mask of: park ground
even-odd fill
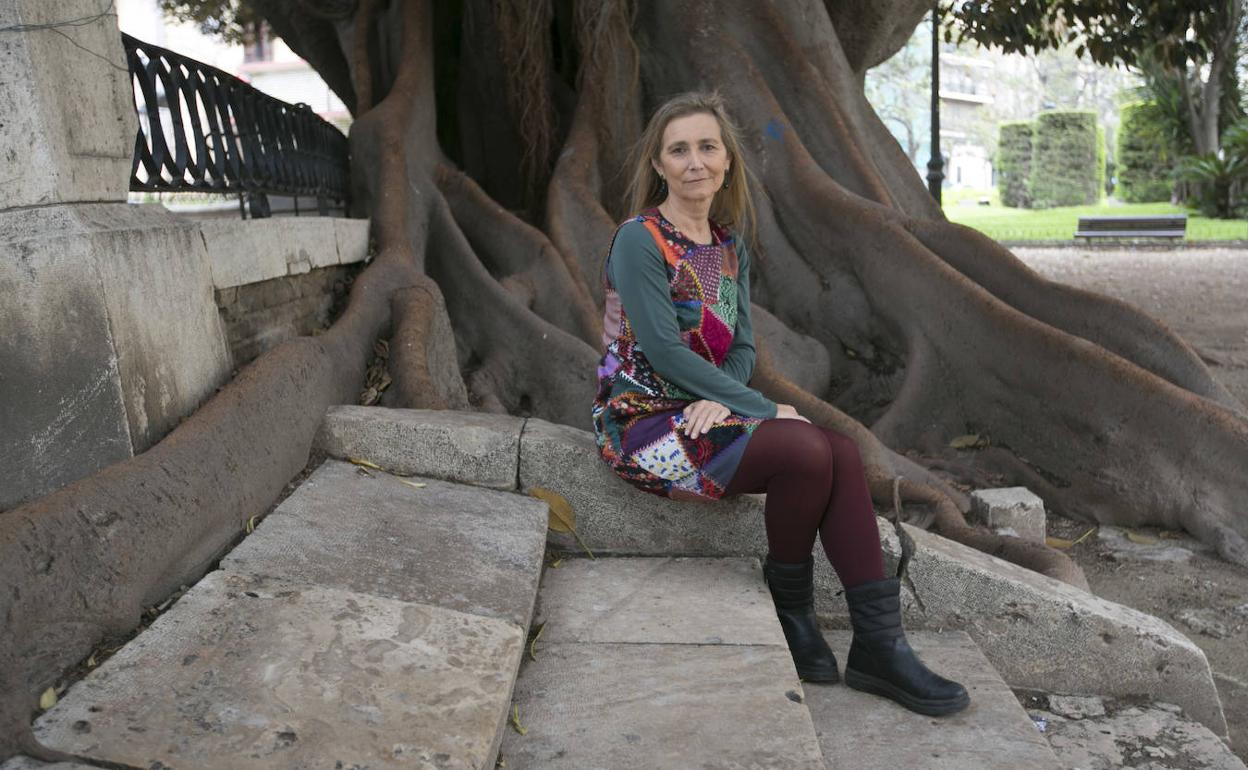
[[[1197,350],[1215,377],[1243,403],[1248,404],[1248,247],[1212,244],[1171,248],[1166,246],[1063,248],[1014,247],[1013,252],[1044,277],[1119,298],[1161,320]],[[1174,534],[1151,529],[1132,532],[1126,542],[1096,531],[1068,550],[1084,570],[1096,595],[1159,616],[1189,636],[1208,656],[1226,713],[1234,752],[1248,762],[1248,569],[1228,564],[1198,549],[1184,560],[1164,560],[1182,552],[1170,548]],[[1050,516],[1049,535],[1073,542],[1092,529],[1088,524]],[[1231,223],[1248,229],[1246,221]]]

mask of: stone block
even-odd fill
[[[1204,724],[1221,737],[1227,734],[1226,722],[1207,659],[1199,647],[1163,620],[1124,606],[925,531],[905,525],[917,548],[908,569],[908,580],[903,595],[906,623],[914,628],[962,630],[968,632],[1007,683],[1014,687],[1113,696],[1143,696],[1180,705],[1190,717]],[[891,523],[877,518],[888,568],[891,575],[901,550]],[[839,609],[823,589],[816,592],[819,612],[835,612]]]
[[[345,265],[365,261],[368,256],[370,225],[370,219],[333,218],[334,223],[338,263]]]
[[[536,661],[526,660],[513,697],[525,735],[510,729],[504,733],[500,755],[509,770],[583,770],[587,768],[646,768],[650,770],[686,770],[690,768],[784,768],[788,770],[821,770],[824,765],[788,650],[782,646],[654,644],[538,644]]]
[[[1008,534],[1043,544],[1046,537],[1046,519],[1043,500],[1024,487],[978,490],[971,493],[971,518],[1002,534]]]
[[[807,684],[804,689],[827,768],[853,768],[857,770],[892,770],[896,768],[922,768],[926,770],[1058,770],[1063,767],[1007,686],[966,633],[913,632],[907,635],[914,649],[931,669],[963,684],[971,696],[971,705],[960,713],[936,719],[913,713],[892,701],[845,687]],[[824,635],[841,662],[846,660],[852,634],[847,631],[828,631]]]
[[[203,402],[229,374],[229,359],[202,248],[192,229],[160,207],[119,204],[74,204],[0,212],[0,323],[6,332],[0,346],[0,411],[6,431],[0,461],[8,470],[0,484],[0,508],[37,497],[151,446]]]
[[[513,416],[470,412],[394,409],[379,407],[341,406],[328,409],[313,445],[334,457],[366,459],[390,471],[400,474],[413,474],[504,490],[516,490],[517,462],[524,419]]]
[[[324,217],[275,217],[261,220],[206,220],[198,223],[210,259],[214,286],[218,289],[255,283],[285,276],[307,274],[311,269],[339,264],[336,219]]]
[[[67,762],[45,763],[22,755],[0,764],[0,770],[96,770],[97,766],[83,764],[75,762]]]
[[[6,0],[0,4],[0,28],[90,19],[55,29],[6,30],[0,37],[0,209],[78,202],[124,202],[127,198],[137,123],[131,86],[115,14],[95,0]]]
[[[526,422],[520,449],[520,489],[547,488],[565,497],[573,507],[578,535],[595,553],[718,556],[741,555],[766,556],[766,539],[761,501],[751,495],[711,503],[674,501],[637,490],[619,478],[598,456],[594,436],[590,432],[531,418]],[[568,535],[551,537],[560,546],[579,551],[578,543]]]
[[[758,561],[753,558],[647,558],[565,559],[558,568],[547,569],[542,580],[541,607],[537,621],[547,623],[541,638],[544,642],[564,642],[786,645]]]
[[[391,474],[362,470],[348,463],[328,459],[220,563],[222,568],[242,574],[294,581],[441,607],[506,620],[528,629],[540,577],[548,510],[546,504],[531,497],[417,477],[406,480],[426,485],[417,490]]]
[[[1163,703],[1124,706],[1114,703],[1113,713],[1078,715],[1073,717],[1038,709],[1029,712],[1033,718],[1044,724],[1046,736],[1063,767],[1112,770],[1117,768],[1134,767],[1160,770],[1172,768],[1200,768],[1204,770],[1245,770],[1245,765],[1222,740],[1205,726],[1182,718],[1177,707]]]
[[[35,734],[46,746],[132,767],[199,767],[226,770],[267,770],[277,767],[492,767],[524,641],[524,632],[509,622],[344,590],[277,581],[261,581],[220,571],[208,575],[147,629],[80,682],[36,722]]]

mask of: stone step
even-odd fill
[[[137,767],[201,768],[370,767],[387,766],[493,768],[540,576],[547,515],[547,505],[531,497],[422,478],[405,479],[328,460],[211,572],[147,629],[70,690],[35,723],[36,734],[46,745],[82,756]]]
[[[806,684],[806,697],[828,770],[892,770],[903,766],[931,770],[995,770],[1006,766],[1014,770],[1057,770],[1063,766],[1010,690],[969,635],[963,632],[917,632],[907,632],[907,638],[929,668],[963,684],[971,695],[971,705],[961,713],[943,717],[929,717],[910,712],[894,702],[851,689],[844,685]],[[824,631],[843,669],[851,639],[850,631]]]
[[[756,559],[739,558],[651,558],[569,559],[543,576],[537,621],[543,624],[535,647],[536,661],[526,657],[515,688],[514,704],[523,735],[514,726],[504,733],[500,757],[508,770],[619,768],[823,768],[823,764],[809,711]]]

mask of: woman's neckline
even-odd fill
[[[722,241],[717,236],[715,223],[708,218],[708,228],[710,232],[711,240],[709,243],[702,243],[690,237],[686,234],[676,225],[667,218],[661,211],[657,205],[652,209],[658,217],[664,222],[678,235],[685,240],[698,246],[711,246],[722,245]]]

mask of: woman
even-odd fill
[[[970,702],[965,688],[927,670],[909,647],[900,623],[899,580],[885,577],[874,514],[860,457],[850,438],[812,424],[790,405],[776,404],[748,386],[755,359],[749,301],[749,250],[738,234],[752,230],[754,217],[739,136],[717,94],[689,93],[675,97],[657,110],[642,136],[631,186],[631,210],[641,213],[618,228],[605,265],[606,301],[603,353],[593,417],[600,455],[622,478],[645,491],[678,499],[712,500],[741,493],[766,493],[765,522],[769,551],[763,571],[799,675],[810,682],[839,682],[836,660],[817,627],[814,610],[811,555],[816,535],[846,590],[854,633],[846,668],[847,685],[892,699],[921,714],[940,715],[961,711]]]

